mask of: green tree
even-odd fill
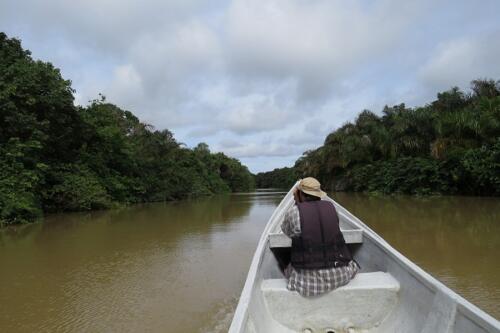
[[[498,142],[500,135],[500,82],[491,80],[474,80],[471,84],[471,93],[465,93],[456,87],[438,94],[436,100],[422,107],[409,108],[402,104],[384,107],[380,116],[368,110],[362,111],[353,123],[347,123],[328,135],[321,147],[304,153],[296,162],[293,169],[299,177],[312,176],[318,178],[327,189],[391,193],[427,194],[448,193],[453,194],[498,195],[500,188],[498,180],[499,169]],[[267,173],[259,174],[257,178],[257,186],[289,187],[290,182],[280,178],[281,168]]]
[[[193,149],[185,148],[175,140],[173,133],[168,130],[155,130],[152,126],[142,123],[133,113],[108,102],[102,95],[85,107],[75,107],[71,82],[62,78],[59,70],[49,63],[33,60],[29,51],[23,50],[20,41],[0,33],[0,223],[18,223],[32,221],[48,211],[75,211],[108,208],[118,203],[130,203],[181,199],[195,196],[249,190],[254,186],[253,175],[237,160],[220,153],[212,154],[207,145],[202,143]]]

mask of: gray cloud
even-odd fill
[[[387,52],[390,45],[398,42],[398,38],[420,15],[423,5],[402,3],[398,1],[380,1],[364,9],[359,2],[329,1],[313,1],[309,2],[278,0],[263,3],[247,0],[237,0],[232,2],[227,15],[228,26],[227,30],[230,59],[229,64],[235,72],[245,76],[255,75],[283,79],[294,77],[298,82],[298,97],[306,99],[323,97],[329,93],[333,84],[341,81],[346,74],[361,63]]]
[[[270,143],[266,142],[256,143],[237,143],[231,142],[229,145],[228,142],[223,142],[217,150],[222,151],[231,156],[238,158],[268,157],[275,157],[294,156],[298,154],[301,154],[303,150],[301,146],[288,145],[284,143]]]
[[[0,29],[21,38],[36,58],[52,61],[75,86],[77,103],[85,104],[102,91],[110,101],[134,112],[144,121],[161,128],[171,128],[181,142],[189,144],[204,140],[217,150],[239,157],[255,171],[289,164],[305,150],[322,144],[327,133],[348,121],[366,107],[377,112],[387,103],[424,103],[440,89],[466,84],[472,79],[483,76],[500,78],[500,49],[498,44],[500,23],[495,15],[500,9],[497,1],[485,0],[480,7],[473,0],[403,2],[395,0],[364,1],[318,0],[273,0],[263,1],[241,0],[214,1],[188,0],[147,0],[70,1],[7,0],[0,2]]]
[[[45,37],[54,36],[66,39],[81,47],[86,47],[104,53],[115,53],[120,54],[126,50],[141,37],[157,35],[163,31],[170,30],[172,26],[189,18],[207,9],[207,4],[200,0],[185,0],[181,1],[169,0],[150,0],[146,1],[118,0],[97,1],[99,0],[69,1],[48,0],[44,1],[29,0],[25,1],[2,1],[0,15],[3,22],[16,21],[17,26],[26,27],[34,27],[36,35]]]
[[[489,78],[500,79],[500,42],[500,29],[486,34],[474,34],[450,40],[442,43],[437,46],[432,57],[421,67],[418,73],[420,78],[434,91],[438,90],[448,89],[453,86],[467,87],[472,79],[481,78]]]

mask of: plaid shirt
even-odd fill
[[[350,261],[347,266],[322,269],[295,269],[290,263],[285,270],[285,275],[288,279],[287,289],[293,291],[297,291],[303,296],[314,296],[322,294],[337,288],[346,284],[355,276],[359,269],[358,265],[354,261]],[[298,207],[294,204],[285,214],[284,220],[281,226],[282,231],[289,237],[297,236],[301,234],[300,223],[300,216]]]

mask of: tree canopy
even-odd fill
[[[268,187],[287,187],[294,183],[290,179],[282,176],[286,174],[299,177],[314,176],[328,189],[346,191],[359,191],[389,193],[430,194],[500,195],[500,81],[482,79],[471,81],[471,92],[465,93],[456,87],[438,94],[436,100],[422,107],[409,108],[402,104],[385,107],[379,115],[367,110],[362,111],[353,122],[347,123],[327,136],[321,147],[304,153],[296,162],[292,171],[287,168],[256,175],[257,185]]]
[[[258,188],[272,188],[289,189],[296,182],[299,177],[298,171],[294,168],[285,167],[283,168],[277,168],[271,171],[258,173],[255,177],[255,183]]]
[[[86,107],[75,106],[71,82],[62,78],[60,71],[50,63],[33,60],[29,51],[23,49],[20,41],[0,33],[0,223],[16,223],[32,221],[46,212],[86,210],[108,208],[118,204],[181,199],[199,195],[250,190],[254,185],[253,175],[238,160],[219,153],[211,153],[208,146],[202,143],[192,150],[177,142],[169,130],[155,130],[152,126],[143,123],[132,113],[107,102],[103,96],[93,101]]]

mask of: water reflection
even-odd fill
[[[211,322],[209,308],[236,303],[255,245],[266,220],[279,200],[277,195],[248,195],[220,196],[173,203],[161,203],[136,206],[114,211],[93,212],[89,214],[61,214],[48,217],[44,223],[0,230],[0,264],[4,269],[0,277],[0,302],[4,310],[0,312],[0,331],[62,330],[67,331],[195,331]]]
[[[404,196],[368,196],[360,194],[333,193],[332,196],[340,203],[372,228],[403,254],[469,300],[498,318],[500,314],[500,267],[497,256],[500,245],[500,200],[496,198],[462,197],[429,197],[423,198]]]
[[[140,205],[119,210],[76,214],[61,214],[48,217],[44,223],[0,229],[0,305],[0,331],[13,332],[52,331],[77,331],[226,332],[243,285],[257,241],[265,224],[284,192],[267,191],[178,202]],[[370,197],[348,194],[334,194],[335,198],[369,224],[399,250],[433,274],[494,315],[500,317],[499,268],[495,257],[499,247],[499,200],[486,198],[441,198],[421,199],[409,197]]]

